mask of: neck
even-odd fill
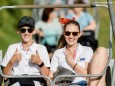
[[[75,16],[78,17],[80,16],[82,12],[78,12],[80,13],[76,13]]]
[[[24,50],[28,50],[31,45],[33,44],[33,40],[29,42],[22,42],[22,45]]]
[[[74,52],[74,49],[75,51],[78,45],[77,43],[73,45],[67,45],[67,49],[68,49],[72,52]]]
[[[48,19],[48,23],[50,23],[54,20],[51,18],[50,18]]]

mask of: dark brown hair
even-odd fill
[[[78,22],[74,20],[71,20],[65,24],[64,27],[64,32],[66,27],[66,26],[70,24],[74,24],[74,25],[78,26],[79,32],[80,30],[80,26]]]
[[[75,4],[84,4],[86,3],[82,0],[75,0],[74,3]]]
[[[75,4],[84,4],[86,3],[82,0],[75,0],[74,3]],[[86,8],[84,8],[83,11],[86,11]]]
[[[49,16],[52,11],[53,13],[54,8],[46,8],[43,10],[42,19],[45,23],[46,22],[48,21]]]

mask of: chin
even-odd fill
[[[67,43],[71,46],[76,44],[76,42],[69,42]]]
[[[28,40],[23,40],[24,43],[28,43],[30,40],[26,39]]]
[[[23,43],[28,43],[30,41],[23,41]]]
[[[75,44],[76,43],[67,43],[71,46]]]

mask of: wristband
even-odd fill
[[[78,63],[76,63],[73,68],[73,70],[74,70],[77,64]]]
[[[38,63],[38,65],[40,68],[44,66],[44,65],[43,61],[40,65]]]

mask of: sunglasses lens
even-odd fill
[[[77,36],[79,32],[73,32],[73,34],[72,32],[73,36]]]
[[[28,29],[27,29],[29,33],[32,33],[34,29],[30,28]]]
[[[25,33],[26,31],[27,30],[22,28],[20,31],[22,32],[20,33]]]
[[[72,33],[73,36],[77,36],[79,32],[71,32],[67,31],[66,30],[65,35],[68,36]]]
[[[32,33],[34,29],[30,28],[28,29],[22,28],[20,29],[21,33],[25,33],[26,31],[26,30],[30,33]]]
[[[65,34],[67,36],[68,36],[72,33],[67,31],[66,31]]]

